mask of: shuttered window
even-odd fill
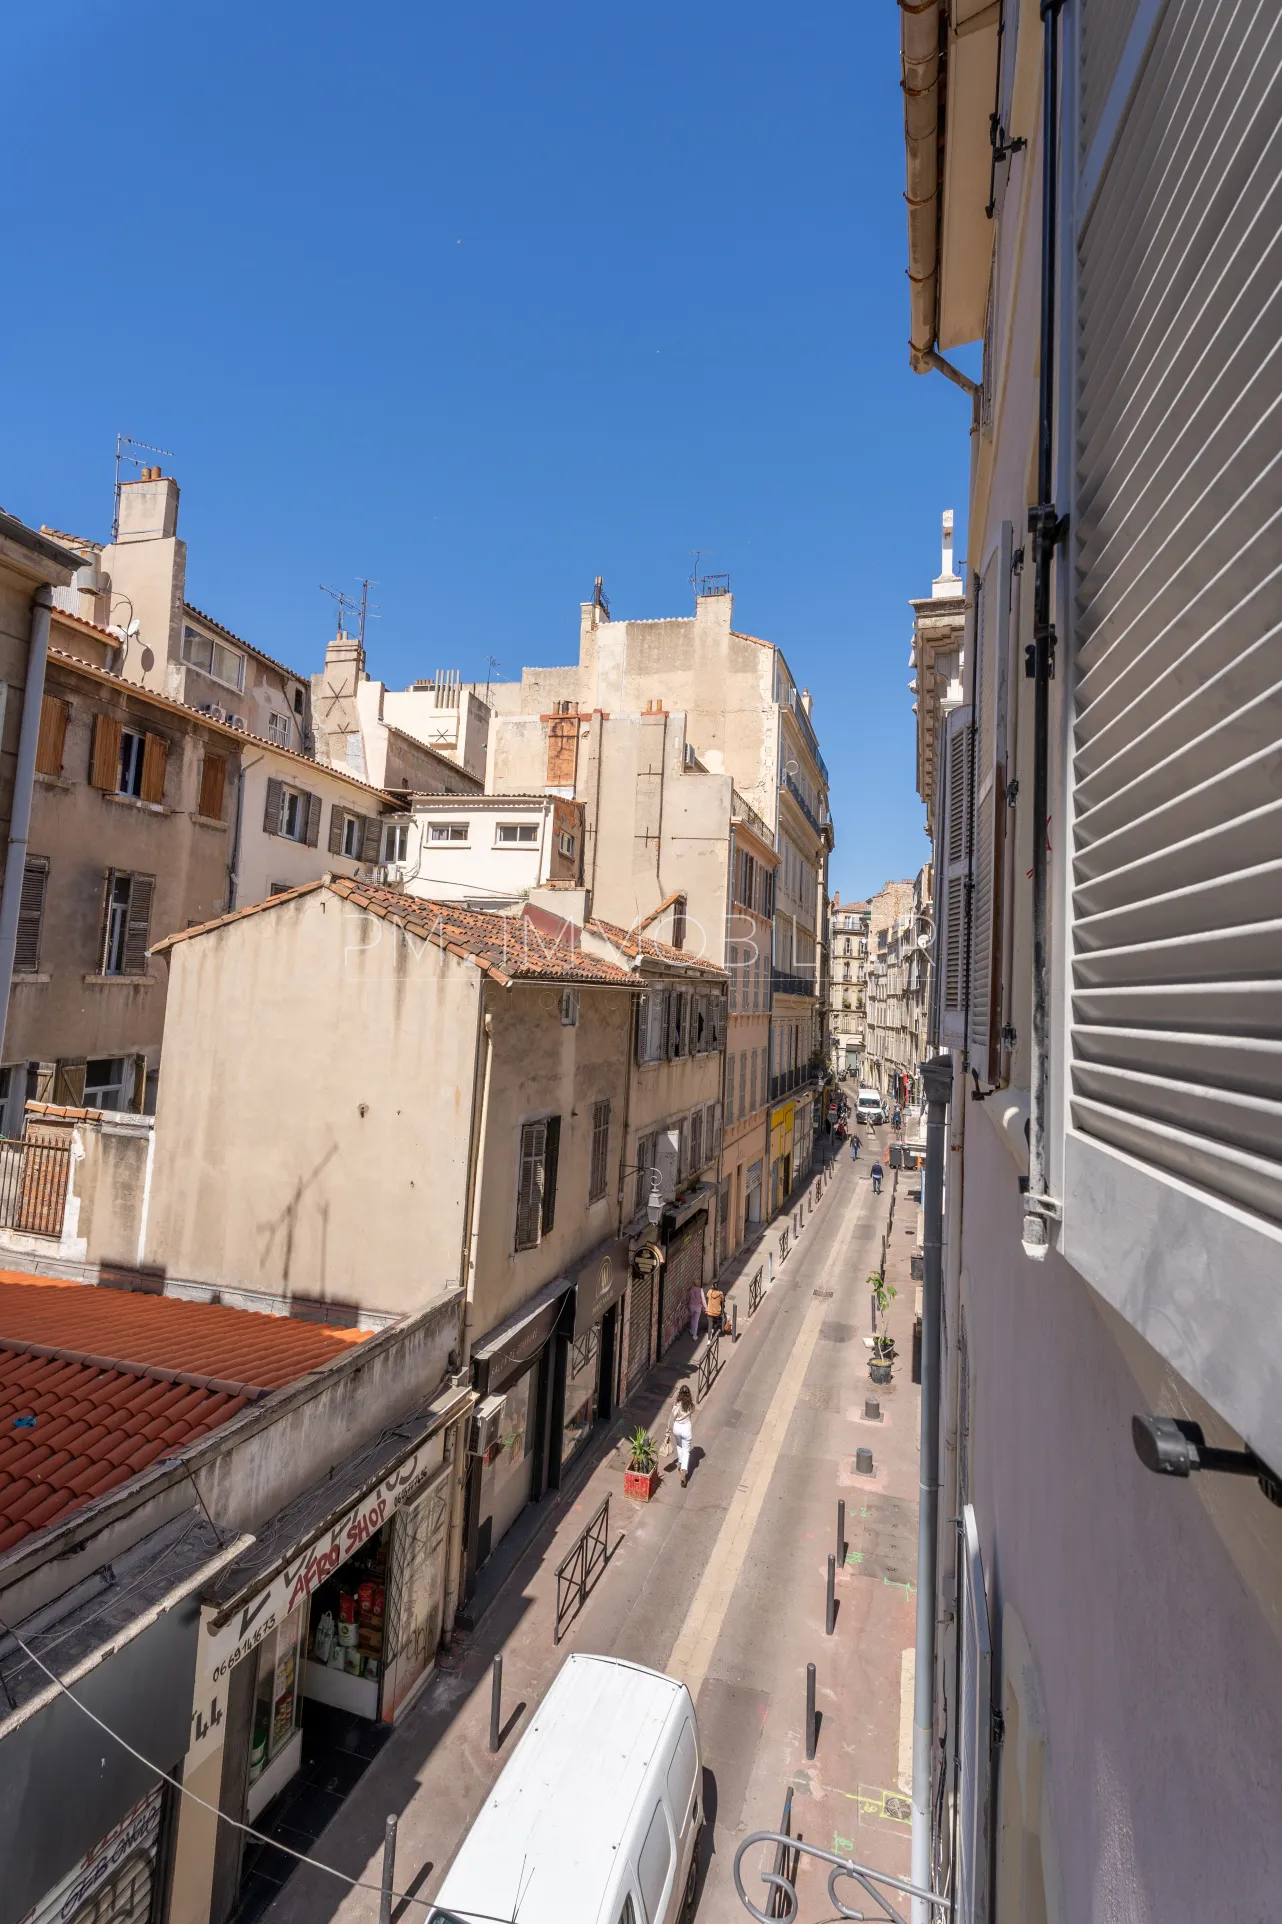
[[[56,776],[61,775],[66,732],[70,713],[70,703],[46,692],[42,698],[41,714],[37,745],[36,770],[41,773]]]
[[[943,816],[941,836],[943,871],[937,892],[938,910],[935,959],[940,1000],[939,1039],[946,1046],[960,1046],[963,1040],[966,954],[966,921],[969,844],[968,832],[970,708],[955,709],[943,723]]]
[[[39,968],[43,916],[47,887],[49,864],[45,857],[28,857],[25,862],[17,928],[14,968],[17,973],[36,973]]]
[[[201,815],[212,820],[222,820],[226,779],[227,761],[225,757],[206,753],[202,764],[198,810]]]
[[[140,787],[140,797],[143,801],[155,804],[163,803],[168,754],[168,743],[158,735],[147,733],[144,740]]]
[[[1161,15],[1079,243],[1080,350],[1076,543],[1071,1119],[1076,1131],[1276,1226],[1282,1215],[1282,567],[1282,11],[1260,8],[1248,33],[1230,0],[1171,0]]]
[[[553,1116],[522,1124],[519,1154],[517,1215],[515,1245],[518,1250],[536,1246],[554,1227],[559,1152],[560,1116]]]
[[[589,1202],[596,1201],[605,1196],[608,1183],[608,1158],[610,1111],[610,1103],[608,1098],[594,1102],[592,1116],[592,1132],[589,1189]]]
[[[99,713],[94,718],[91,743],[90,782],[95,788],[108,792],[115,792],[118,786],[122,724],[116,717]]]
[[[99,972],[109,975],[141,975],[146,973],[155,880],[151,876],[109,869],[106,880]]]
[[[365,817],[362,823],[362,841],[359,858],[363,863],[373,864],[378,862],[381,843],[381,824],[377,817]]]
[[[1012,526],[1004,522],[976,589],[978,618],[974,668],[973,701],[979,719],[974,748],[974,835],[970,863],[971,892],[969,960],[965,984],[969,1064],[986,1080],[999,1077],[1002,992],[1001,928],[1005,842],[1007,725],[1011,586]]]

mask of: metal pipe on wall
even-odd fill
[[[12,981],[32,807],[32,794],[44,691],[51,609],[53,604],[52,589],[42,584],[35,592],[32,607],[28,656],[3,884],[0,888],[0,1003],[6,1025]]]
[[[933,1056],[922,1068],[927,1107],[926,1162],[923,1184],[924,1217],[918,1539],[911,1820],[911,1878],[920,1887],[929,1887],[931,1871],[931,1822],[935,1712],[935,1637],[937,1604],[939,1461],[941,1381],[941,1317],[943,1274],[943,1206],[945,1163],[948,1155],[947,1122],[954,1072],[951,1054]],[[931,1907],[924,1899],[913,1899],[913,1924],[930,1924]]]

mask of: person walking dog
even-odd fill
[[[693,1399],[687,1385],[682,1384],[677,1391],[671,1414],[670,1430],[676,1445],[681,1487],[686,1487],[689,1473],[694,1411]]]
[[[883,1177],[883,1168],[880,1160],[874,1160],[870,1172],[874,1195],[880,1195]]]

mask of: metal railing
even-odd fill
[[[721,1367],[720,1351],[721,1330],[719,1326],[709,1328],[707,1344],[697,1366],[696,1402],[702,1401],[710,1391]]]
[[[902,1924],[903,1912],[894,1906],[888,1893],[909,1897],[929,1906],[932,1918],[937,1912],[948,1918],[954,1915],[953,1899],[854,1860],[840,1856],[790,1835],[790,1827],[777,1833],[757,1832],[740,1843],[733,1860],[733,1879],[741,1904],[759,1924],[772,1924],[773,1919],[794,1920],[800,1911],[795,1879],[803,1856],[830,1866],[828,1881],[828,1901],[836,1918]],[[756,1907],[745,1892],[741,1862],[752,1848],[763,1845],[775,1845],[772,1869],[758,1874],[769,1890],[764,1911]],[[860,1887],[860,1907],[852,1910],[838,1896],[836,1886],[848,1878]],[[862,1908],[869,1898],[879,1907],[874,1912]]]
[[[594,1581],[609,1562],[609,1494],[605,1498],[556,1570],[556,1616],[554,1630],[554,1645],[558,1643],[566,1618],[582,1609]]]
[[[779,1259],[781,1263],[786,1259],[789,1251],[790,1231],[786,1226],[780,1233],[779,1248]]]
[[[752,1316],[760,1305],[763,1297],[763,1280],[764,1266],[758,1268],[749,1283],[748,1302],[748,1316]]]
[[[770,1098],[772,1102],[790,1093],[819,1081],[821,1073],[819,1065],[805,1064],[794,1068],[778,1072],[770,1078]]]
[[[61,1236],[70,1177],[71,1145],[0,1137],[0,1228],[56,1238]]]
[[[814,974],[808,975],[772,968],[772,993],[814,998],[817,994],[817,984]]]
[[[783,783],[817,834],[823,835],[823,827],[814,811],[806,800],[798,782],[785,770],[783,777]]]

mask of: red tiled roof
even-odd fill
[[[634,977],[619,965],[583,950],[579,928],[546,914],[504,915],[466,908],[457,903],[428,900],[346,877],[327,876],[185,931],[179,931],[153,946],[151,953],[163,953],[182,943],[253,915],[268,913],[310,892],[323,889],[472,964],[505,988],[518,979],[542,979],[551,982],[637,986]]]
[[[586,926],[625,954],[633,957],[640,956],[700,971],[718,979],[727,977],[723,967],[704,958],[641,934],[636,930],[628,930],[597,918],[592,918]]]
[[[123,1292],[0,1271],[0,1552],[226,1422],[249,1403],[333,1360],[365,1333],[167,1297]]]

